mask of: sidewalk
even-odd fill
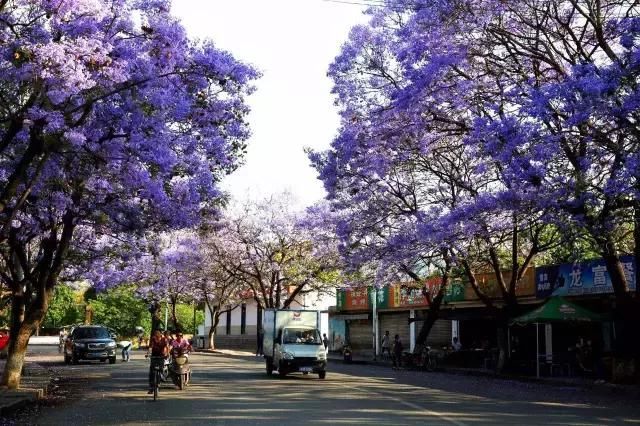
[[[492,370],[477,368],[465,368],[459,367],[439,366],[436,373],[473,376],[479,376],[507,380],[514,380],[524,382],[534,382],[553,386],[570,387],[576,387],[588,389],[595,389],[607,392],[623,393],[640,397],[640,387],[632,385],[623,385],[611,383],[598,383],[596,384],[594,380],[580,377],[542,377],[538,378],[530,376],[526,376],[505,374],[497,374]],[[353,353],[351,364],[362,364],[392,367],[392,362],[388,359],[383,359],[379,357],[375,359],[370,355]],[[330,352],[327,358],[333,362],[347,363],[341,353]],[[430,374],[429,372],[416,370],[417,373]]]
[[[52,375],[49,371],[38,364],[31,362],[25,362],[20,388],[15,390],[8,389],[5,387],[0,387],[0,417],[7,415],[19,408],[29,403],[40,399],[46,396],[52,381]],[[0,360],[0,371],[4,371],[5,360]]]

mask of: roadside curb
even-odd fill
[[[24,370],[19,389],[0,388],[0,417],[8,416],[12,414],[17,410],[29,404],[37,401],[46,397],[52,385],[54,377],[50,371],[36,363],[25,363]]]

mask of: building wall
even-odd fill
[[[250,349],[255,350],[257,338],[258,325],[262,322],[258,317],[258,306],[254,299],[248,299],[245,301],[246,311],[245,334],[241,333],[242,329],[241,325],[242,311],[240,305],[231,312],[230,331],[227,335],[227,314],[225,313],[220,316],[220,320],[216,330],[216,347],[224,349]],[[291,305],[291,309],[300,309],[319,310],[324,313],[321,318],[321,333],[328,333],[328,315],[326,312],[330,306],[335,305],[335,294],[320,294],[316,293],[300,295]],[[211,326],[211,319],[210,311],[205,306],[205,319],[204,326],[199,328],[203,335],[207,336]],[[207,338],[204,345],[208,344]]]

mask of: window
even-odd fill
[[[317,329],[297,328],[288,328],[284,330],[284,335],[283,344],[309,344],[318,345],[322,343],[322,340],[319,332]]]

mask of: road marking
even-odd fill
[[[364,389],[358,386],[355,386],[342,383],[335,383],[341,386],[353,390],[353,389],[358,390],[363,393],[368,394],[366,393],[377,395],[381,397],[387,398],[393,401],[419,411],[423,411],[427,413],[432,416],[436,417],[458,426],[467,426],[464,422],[459,421],[448,416],[407,401],[401,399],[390,395],[368,389]]]

